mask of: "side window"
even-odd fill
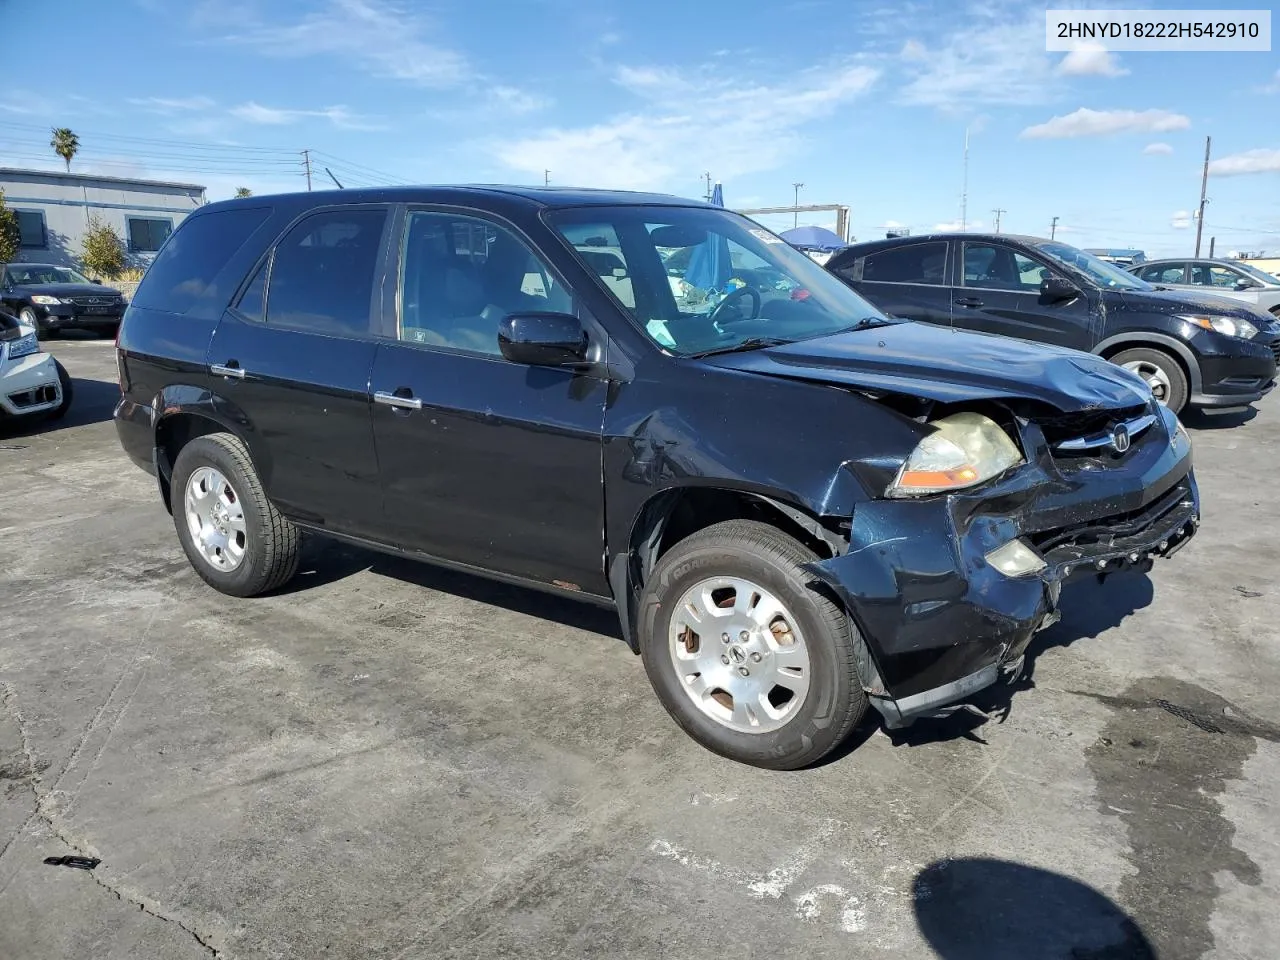
[[[964,263],[963,268],[964,286],[968,287],[1026,292],[1038,291],[1044,279],[1053,274],[1044,264],[1002,244],[978,243],[965,242],[964,247]]]
[[[270,265],[270,258],[259,267],[250,283],[241,296],[236,305],[237,311],[249,319],[261,322],[265,319],[265,302],[266,280]]]
[[[159,250],[172,231],[172,219],[128,218],[127,224],[128,228],[130,250],[136,252],[155,252]]]
[[[1242,274],[1228,267],[1214,265],[1209,268],[1209,274],[1210,286],[1234,290],[1241,281],[1246,279]]]
[[[47,247],[47,235],[44,215],[42,211],[15,210],[20,234],[20,247],[26,249],[41,249]]]
[[[336,336],[361,336],[370,333],[371,306],[376,265],[387,214],[386,210],[354,207],[311,215],[295,225],[275,247],[267,296],[266,323]]]
[[[1142,269],[1138,273],[1141,278],[1149,282],[1159,284],[1181,284],[1184,280],[1184,264],[1166,264],[1150,266]]]
[[[509,314],[520,312],[573,312],[572,297],[543,262],[520,238],[505,228],[477,218],[445,213],[411,212],[405,233],[400,284],[400,340],[500,356],[497,337],[499,322]],[[275,311],[275,280],[273,275],[269,310]]]
[[[897,246],[866,256],[863,265],[862,280],[872,282],[891,282],[942,285],[944,280],[947,245],[945,241]]]
[[[198,306],[223,310],[242,277],[238,275],[219,290],[218,275],[245,241],[271,214],[269,206],[226,210],[194,215],[183,221],[147,271],[131,302],[138,307],[165,311],[174,314],[185,314]]]

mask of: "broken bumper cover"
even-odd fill
[[[851,615],[863,642],[858,665],[868,695],[890,728],[904,726],[917,718],[942,713],[1006,674],[1016,676],[1033,634],[1057,621],[1061,586],[1073,578],[1132,569],[1147,570],[1154,559],[1173,555],[1196,533],[1200,508],[1188,442],[1176,432],[1176,419],[1165,411],[1160,424],[1125,458],[1109,461],[1083,458],[1066,463],[1052,459],[1042,439],[1031,461],[1000,480],[971,493],[917,500],[874,500],[859,505],[852,518],[849,549],[842,555],[808,567],[839,595]],[[1044,568],[1022,576],[1006,576],[987,561],[987,554],[1016,538],[1043,558]]]

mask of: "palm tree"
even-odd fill
[[[78,136],[69,128],[53,128],[50,144],[56,154],[60,156],[65,162],[68,173],[71,161],[78,150],[79,144]]]
[[[236,188],[234,195],[235,198],[244,198],[252,196],[252,192],[249,188],[241,186]]]

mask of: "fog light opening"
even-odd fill
[[[1038,554],[1020,540],[1015,539],[988,553],[985,558],[988,563],[1002,574],[1009,577],[1020,577],[1036,574],[1046,569],[1048,563]]]

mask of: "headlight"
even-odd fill
[[[1176,318],[1192,323],[1203,328],[1227,335],[1244,339],[1252,339],[1258,332],[1258,327],[1246,320],[1231,317],[1203,315],[1177,315]]]
[[[62,301],[57,297],[45,295],[33,295],[31,299],[33,303],[43,305],[59,305]]]
[[[888,498],[907,498],[966,488],[986,481],[1024,461],[1017,447],[1001,427],[987,417],[974,413],[959,413],[934,422],[935,431],[920,441],[885,492]]]
[[[11,360],[37,353],[40,349],[36,334],[32,333],[9,342],[9,357]]]

